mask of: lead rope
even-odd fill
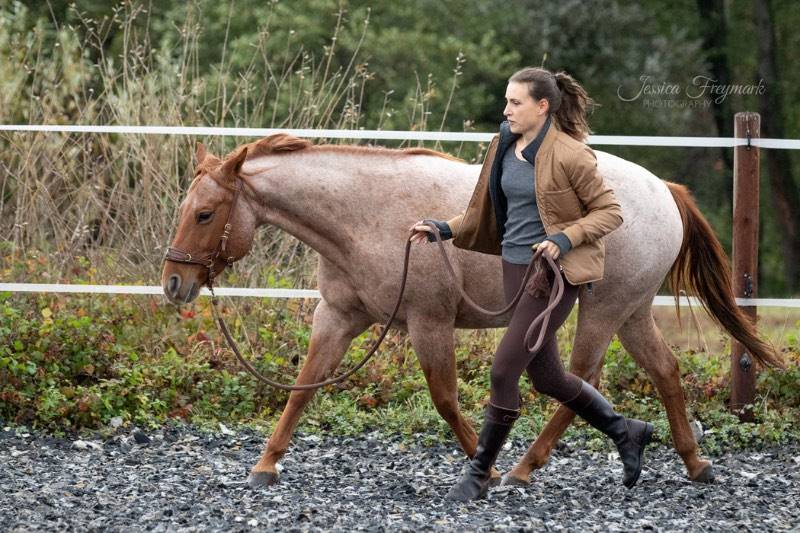
[[[394,319],[402,301],[407,279],[411,242],[411,234],[405,243],[404,262],[400,292],[395,306],[380,335],[370,350],[358,364],[339,376],[321,382],[301,385],[289,385],[275,381],[262,375],[241,353],[223,318],[217,311],[218,300],[213,289],[213,276],[209,277],[208,286],[212,296],[212,314],[230,347],[241,365],[259,381],[270,386],[287,391],[295,391],[310,390],[342,382],[365,365],[373,356],[384,339]],[[551,290],[548,306],[533,321],[526,332],[524,346],[528,352],[536,352],[541,346],[551,313],[560,301],[564,291],[564,282],[559,272],[560,268],[552,257],[544,256],[555,274],[556,290]],[[498,311],[484,309],[472,300],[457,282],[456,286],[461,296],[468,305],[479,312],[491,316],[499,316],[509,311],[517,304],[527,284],[536,261],[535,257],[529,264],[520,287],[511,302],[504,308]],[[438,228],[432,223],[423,223],[432,229],[446,267],[455,282],[457,277],[447,254]],[[538,322],[543,322],[537,339],[533,347],[528,346]]]

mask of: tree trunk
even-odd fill
[[[701,21],[701,29],[705,54],[710,66],[711,77],[720,85],[729,85],[732,78],[728,60],[727,47],[727,26],[725,20],[724,0],[697,0]],[[734,129],[733,112],[729,103],[729,99],[725,98],[721,102],[711,101],[713,114],[719,136],[729,137],[733,135]],[[730,176],[733,170],[733,150],[722,148],[720,152]],[[730,202],[731,198],[730,187],[724,187],[724,201]]]
[[[800,263],[800,193],[793,179],[791,160],[786,150],[772,149],[764,151],[772,199],[772,210],[777,218],[777,224],[782,234],[782,242],[786,287],[791,294],[795,294],[800,286],[798,263]],[[776,56],[776,41],[773,23],[773,12],[770,0],[754,0],[754,9],[758,46],[758,77],[763,79],[766,90],[759,97],[759,109],[762,121],[762,137],[773,138],[784,138],[782,92],[778,82],[778,74]]]

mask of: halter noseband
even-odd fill
[[[205,267],[208,271],[207,283],[206,284],[213,294],[213,282],[217,273],[214,269],[215,262],[221,256],[228,266],[232,265],[235,259],[231,256],[225,257],[227,249],[227,244],[232,228],[230,221],[236,206],[242,186],[242,179],[236,175],[235,187],[225,187],[233,190],[234,194],[230,209],[228,213],[221,237],[214,251],[204,257],[194,257],[198,254],[194,254],[172,247],[168,247],[165,255],[164,260],[177,263],[190,264],[196,264]]]

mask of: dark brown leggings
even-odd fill
[[[535,390],[562,402],[575,398],[580,391],[582,380],[564,369],[560,356],[556,336],[556,332],[568,316],[577,298],[578,287],[569,283],[559,271],[564,281],[564,291],[562,299],[552,312],[541,348],[535,353],[528,353],[524,346],[524,337],[531,323],[547,306],[549,297],[535,298],[524,291],[514,310],[507,330],[499,344],[491,368],[491,403],[501,407],[516,410],[519,406],[519,380],[523,371],[527,372]],[[512,300],[519,288],[528,265],[508,263],[502,259],[504,289],[506,305]],[[548,280],[555,291],[554,273],[548,269]],[[537,326],[531,345],[535,342],[539,331]]]

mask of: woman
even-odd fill
[[[426,220],[412,225],[412,242],[435,241],[431,229],[421,222],[434,222],[444,240],[452,238],[457,247],[501,256],[506,303],[516,295],[529,262],[543,254],[559,261],[565,289],[562,300],[553,311],[540,350],[528,354],[523,341],[530,323],[548,304],[547,295],[538,298],[526,290],[513,311],[509,326],[497,349],[491,368],[491,393],[476,451],[461,480],[448,492],[448,498],[463,501],[484,497],[488,489],[492,466],[519,413],[520,403],[518,380],[526,370],[536,390],[561,402],[614,441],[624,466],[624,484],[631,489],[641,473],[643,451],[652,436],[653,425],[616,414],[609,402],[590,384],[563,369],[555,334],[571,311],[581,286],[602,279],[605,247],[601,238],[622,224],[622,209],[598,172],[593,151],[583,142],[589,133],[585,110],[592,102],[582,87],[568,74],[529,66],[510,76],[506,92],[505,121],[489,147],[476,188],[466,210],[448,221]],[[555,275],[550,269],[548,281],[554,287]]]

